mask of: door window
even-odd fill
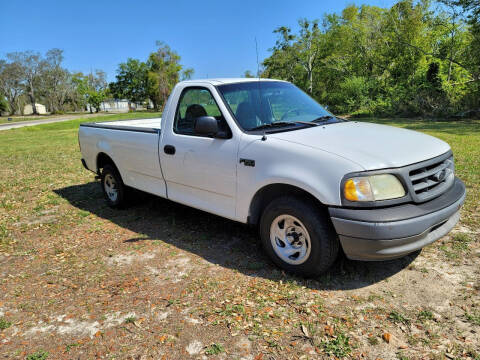
[[[226,123],[213,97],[208,89],[202,88],[186,88],[183,92],[180,99],[175,116],[174,127],[173,126],[175,133],[187,135],[195,135],[195,130],[194,130],[196,118],[204,116],[211,116],[216,118],[219,124],[219,129],[226,128]]]

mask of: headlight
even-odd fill
[[[404,188],[396,176],[389,174],[383,174],[379,175],[375,175],[349,178],[344,184],[344,194],[346,200],[353,201],[374,201],[392,199],[403,197],[406,193]]]

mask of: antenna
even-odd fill
[[[257,78],[260,78],[259,67],[258,50],[258,46],[257,39],[255,36],[255,43],[256,53],[257,69]]]
[[[255,46],[256,52],[257,70],[257,80],[259,95],[259,101],[258,103],[260,107],[262,102],[261,95],[260,76],[259,64],[258,51],[258,44],[256,36],[255,39]],[[266,133],[265,129],[264,129],[262,138],[261,139],[262,141],[266,141],[267,140]]]

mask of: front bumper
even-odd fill
[[[385,260],[397,258],[422,248],[447,234],[455,225],[458,221],[460,216],[459,210],[465,200],[466,191],[465,186],[461,180],[456,178],[452,187],[442,195],[430,201],[419,204],[407,204],[377,209],[361,209],[329,208],[331,219],[338,235],[344,251],[347,257],[354,260]]]

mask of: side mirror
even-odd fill
[[[215,117],[209,116],[202,116],[195,119],[195,124],[194,128],[195,130],[195,134],[214,137],[218,134],[219,130],[217,121]]]

